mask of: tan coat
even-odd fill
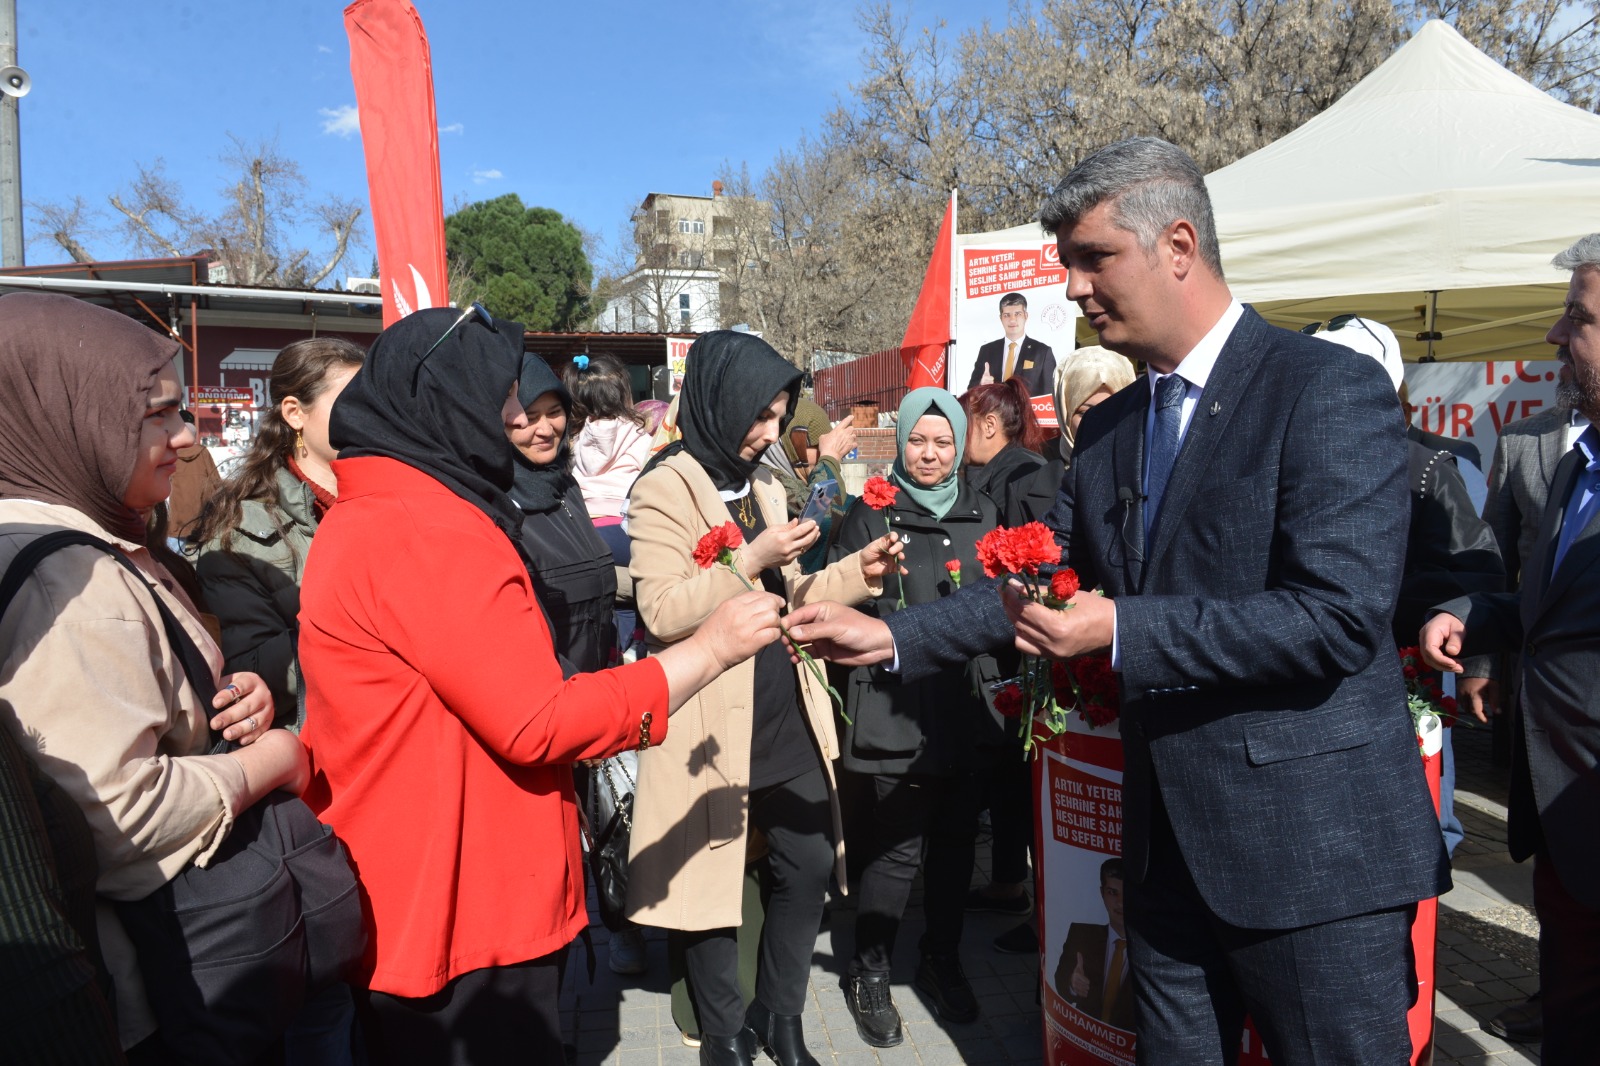
[[[640,755],[630,861],[628,908],[631,917],[641,924],[689,931],[739,926],[746,847],[754,666],[753,658],[732,668],[693,697],[674,714],[667,740]],[[746,590],[740,578],[720,564],[702,571],[691,554],[703,534],[733,518],[707,474],[693,458],[681,452],[640,478],[632,489],[628,521],[632,547],[631,572],[640,619],[658,648],[689,637],[717,605]],[[880,592],[864,580],[858,552],[813,575],[803,575],[797,563],[782,568],[791,607],[828,599],[854,604]],[[805,716],[823,755],[832,806],[839,882],[844,885],[843,838],[832,763],[839,755],[832,704],[823,685],[799,665]],[[753,492],[769,527],[788,521],[783,491],[764,467],[753,474]]]
[[[143,546],[106,532],[84,514],[66,506],[0,499],[0,572],[34,538],[65,527],[91,533],[119,547],[161,586],[155,594],[111,557],[91,547],[71,546],[42,559],[0,621],[0,727],[10,729],[44,772],[78,802],[93,833],[99,870],[97,890],[105,899],[132,900],[147,896],[191,863],[204,865],[227,835],[235,813],[243,808],[247,785],[238,760],[208,754],[207,714],[167,641],[152,595],[160,595],[217,671],[222,655],[174,583]],[[125,1047],[153,1031],[133,951],[110,907],[102,902],[98,916],[103,954],[116,986],[119,1029]]]

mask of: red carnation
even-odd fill
[[[1051,530],[1042,523],[1036,521],[1027,523],[1011,530],[1011,549],[1016,565],[1021,572],[1036,574],[1041,566],[1059,564],[1061,557],[1061,550]]]
[[[1009,530],[1002,528],[996,528],[979,539],[976,544],[976,555],[987,577],[994,578],[1009,571],[1003,559]]]
[[[899,489],[880,475],[867,480],[863,489],[862,498],[869,507],[878,510],[894,505]]]
[[[1080,585],[1078,576],[1072,568],[1066,568],[1057,571],[1053,576],[1050,583],[1050,595],[1058,601],[1067,601],[1079,591]]]
[[[946,562],[945,568],[951,575],[959,575],[961,571],[961,564],[959,560],[953,559]]]
[[[1010,719],[1019,718],[1023,710],[1023,698],[1020,686],[1015,683],[1010,683],[1001,688],[995,695],[994,702],[995,711],[1003,717]]]
[[[731,552],[743,544],[742,534],[736,523],[729,521],[718,527],[714,527],[701,537],[693,551],[693,559],[702,568],[709,568],[715,564],[724,561],[724,554],[731,556]]]

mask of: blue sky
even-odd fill
[[[712,2],[676,5],[633,2],[550,3],[509,0],[414,0],[429,34],[434,70],[445,204],[516,192],[528,203],[554,208],[609,241],[645,192],[707,193],[724,160],[748,163],[753,174],[819,120],[861,73],[854,0]],[[367,200],[361,143],[346,113],[354,105],[341,0],[144,0],[18,0],[19,62],[33,77],[33,92],[21,102],[24,200],[67,200],[76,194],[106,211],[103,236],[84,242],[103,259],[126,253],[105,197],[130,182],[137,163],[162,158],[193,204],[213,210],[225,174],[219,158],[231,133],[247,141],[275,138],[283,153],[299,162],[313,190]],[[917,26],[945,19],[951,31],[1005,17],[1005,0],[924,0],[901,8]],[[54,244],[32,243],[26,253],[32,265],[64,260]],[[356,274],[372,259],[369,249],[358,254]]]

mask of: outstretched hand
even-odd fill
[[[784,603],[781,597],[761,591],[747,591],[719,604],[697,629],[693,638],[703,644],[724,670],[746,660],[779,637],[779,611]]]
[[[892,635],[886,623],[833,601],[822,601],[803,606],[792,612],[785,619],[791,640],[805,646],[813,656],[844,666],[865,666],[892,661],[895,649]],[[794,646],[790,644],[791,659],[799,662]]]

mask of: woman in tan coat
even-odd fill
[[[758,1041],[784,1066],[809,1066],[800,1019],[831,863],[843,884],[842,845],[832,763],[839,751],[827,690],[803,667],[793,665],[778,644],[726,672],[683,706],[677,727],[663,744],[641,753],[630,865],[629,908],[633,921],[669,929],[682,946],[700,1017],[702,1064],[750,1064]],[[689,351],[678,419],[683,439],[662,452],[633,485],[628,514],[632,575],[641,620],[657,648],[689,637],[717,605],[745,590],[744,580],[724,565],[701,568],[692,555],[701,537],[713,528],[735,522],[745,542],[734,559],[743,577],[798,604],[825,598],[853,604],[876,594],[899,549],[889,536],[813,575],[802,575],[795,561],[817,538],[816,524],[788,521],[783,490],[757,461],[794,410],[801,372],[754,335],[723,331],[703,335]],[[765,836],[772,889],[760,952],[755,999],[746,1010],[738,988],[735,931],[739,924],[747,838],[753,829]]]
[[[91,832],[98,866],[96,930],[110,977],[120,1039],[132,1062],[173,1062],[155,1022],[134,949],[111,903],[143,899],[190,865],[206,866],[227,837],[235,817],[280,786],[297,793],[308,781],[308,759],[296,737],[272,728],[273,702],[265,683],[253,673],[221,674],[222,657],[188,598],[146,547],[144,513],[166,498],[180,450],[194,441],[193,429],[179,419],[180,388],[173,362],[179,346],[122,315],[64,296],[23,293],[0,298],[0,504],[0,571],[36,538],[64,529],[87,533],[104,540],[138,569],[137,576],[97,547],[73,545],[41,558],[0,620],[0,726],[79,807]],[[209,663],[221,689],[212,707],[203,705],[165,631],[157,599],[166,606]],[[209,754],[210,728],[246,746],[226,754]]]

